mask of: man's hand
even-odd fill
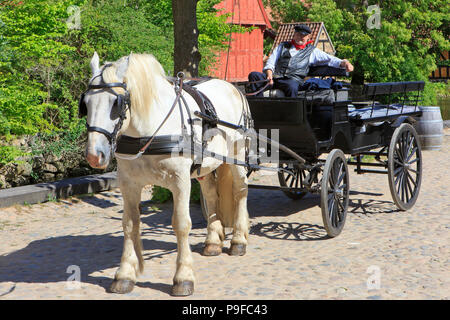
[[[345,68],[347,72],[352,72],[354,69],[353,65],[347,60],[345,59],[343,59],[340,65],[341,67]]]
[[[273,71],[269,69],[267,69],[266,71],[265,69],[266,76],[267,74],[267,79],[269,80],[269,84],[272,85],[273,85],[274,81],[273,83]]]

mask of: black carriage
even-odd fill
[[[387,174],[391,193],[395,204],[401,210],[410,209],[416,201],[420,190],[422,171],[421,147],[413,124],[422,113],[418,106],[424,86],[424,81],[412,82],[372,83],[364,85],[362,94],[366,101],[350,101],[348,94],[349,88],[299,92],[299,98],[280,97],[272,93],[267,97],[248,97],[255,129],[266,133],[277,132],[280,148],[267,148],[279,153],[277,157],[269,156],[278,160],[278,172],[279,186],[249,185],[250,188],[260,188],[279,189],[292,199],[300,199],[308,193],[321,193],[321,209],[325,228],[329,237],[335,237],[340,233],[344,225],[348,208],[350,187],[348,165],[356,166],[355,171],[359,174],[370,173]],[[325,67],[312,69],[312,75],[342,76],[346,71]],[[329,153],[325,160],[321,160],[320,156],[325,153]]]
[[[263,165],[271,162],[277,164],[279,186],[249,184],[249,188],[270,189],[280,190],[293,199],[300,199],[308,193],[320,194],[321,198],[320,203],[324,225],[329,237],[334,237],[340,234],[345,223],[349,202],[350,187],[348,165],[356,166],[355,172],[362,174],[366,173],[387,174],[392,197],[399,210],[409,210],[417,200],[420,189],[422,174],[422,159],[420,142],[413,125],[422,114],[418,105],[424,88],[424,81],[376,83],[365,84],[359,101],[352,101],[349,97],[349,89],[345,87],[334,89],[310,90],[300,91],[297,99],[280,96],[280,91],[265,91],[265,97],[247,96],[256,134],[250,135],[257,144],[257,152],[248,154],[246,163],[234,162],[247,167],[249,176],[255,171],[263,169],[275,170]],[[348,76],[345,70],[328,67],[312,67],[308,76]],[[242,127],[211,118],[204,114],[196,113],[205,120],[236,129],[242,129]],[[206,211],[205,202],[201,198],[203,215]],[[327,153],[326,159],[320,159],[321,155]],[[248,83],[235,83],[239,85],[248,85]]]

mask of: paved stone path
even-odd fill
[[[293,201],[279,191],[261,190],[250,190],[248,204],[251,220],[250,244],[244,257],[231,257],[225,252],[217,257],[205,257],[201,255],[206,226],[198,203],[191,206],[193,227],[190,239],[197,281],[194,295],[187,298],[177,298],[169,296],[176,259],[176,240],[170,224],[172,203],[156,204],[149,201],[150,190],[143,190],[142,230],[146,267],[133,292],[125,295],[106,293],[120,260],[123,237],[121,224],[122,198],[118,190],[29,206],[16,206],[0,210],[0,299],[261,299],[448,299],[450,295],[450,219],[449,174],[450,129],[445,129],[444,146],[438,151],[423,151],[424,165],[421,193],[415,206],[407,212],[398,212],[392,201],[386,175],[357,175],[352,172],[350,179],[352,193],[347,221],[342,233],[336,238],[328,239],[322,223],[318,196],[310,195],[299,201]],[[251,182],[256,183],[275,177],[254,175]],[[66,281],[75,279],[78,274],[82,282]]]

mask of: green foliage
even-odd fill
[[[166,54],[172,50],[173,46],[172,34],[148,20],[149,14],[144,10],[148,8],[148,4],[141,8],[137,8],[122,0],[114,0],[110,1],[89,1],[86,5],[82,7],[81,24],[81,30],[73,30],[71,40],[77,42],[80,47],[81,51],[86,58],[90,58],[95,49],[103,60],[114,61],[123,56],[127,55],[131,52],[136,52],[141,53],[145,52],[152,53],[162,64],[166,68],[170,68],[173,64],[171,55]]]
[[[66,32],[66,26],[64,22],[67,17],[66,7],[78,1],[50,1],[46,3],[42,1],[31,0],[20,4],[3,8],[0,12],[0,41],[2,45],[0,51],[0,135],[23,134],[31,134],[41,131],[55,130],[55,125],[59,125],[61,121],[58,117],[60,113],[57,109],[57,105],[51,99],[51,88],[56,72],[60,69],[64,60],[74,49],[60,41]]]
[[[152,199],[150,200],[154,201],[158,203],[164,203],[172,199],[172,194],[169,190],[159,186],[154,185],[152,189]]]
[[[53,154],[58,156],[65,153],[81,153],[83,148],[79,143],[80,138],[81,138],[85,131],[85,120],[80,120],[73,123],[68,130],[63,132],[40,133],[35,142],[32,146],[32,155],[47,154]]]
[[[274,29],[278,29],[279,25],[278,21],[285,23],[297,22],[306,21],[306,15],[307,9],[305,5],[302,1],[294,0],[262,0],[265,7],[271,7],[271,14],[275,21],[271,24]]]
[[[151,200],[156,202],[159,203],[163,203],[168,201],[172,199],[172,194],[169,190],[159,186],[153,186],[152,191],[152,198]],[[200,200],[200,185],[197,180],[191,180],[191,186],[190,201],[198,203]]]
[[[24,154],[21,150],[16,147],[12,146],[0,146],[0,165],[3,165],[16,161],[17,158],[23,156]]]

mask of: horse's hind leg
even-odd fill
[[[193,271],[193,261],[188,238],[192,225],[191,219],[189,213],[189,205],[191,184],[189,174],[187,171],[185,175],[178,175],[171,187],[174,201],[174,206],[172,220],[172,224],[177,240],[178,252],[177,250],[176,272],[173,280],[172,295],[177,296],[183,296],[192,295],[194,288],[194,283],[195,279]]]
[[[217,184],[212,172],[201,179],[199,181],[201,187],[202,193],[206,201],[207,207],[207,214],[208,218],[207,229],[207,236],[205,242],[205,246],[203,252],[203,256],[215,256],[220,255],[222,251],[223,241],[225,236],[224,233],[224,229],[220,220],[217,214],[218,197],[217,190]]]
[[[111,292],[118,293],[127,293],[132,291],[137,278],[138,274],[142,272],[144,267],[144,262],[142,254],[142,245],[140,235],[140,211],[139,206],[141,198],[141,193],[142,187],[132,182],[128,182],[123,179],[119,179],[121,192],[123,196],[124,206],[124,211],[122,221],[124,236],[124,243],[122,256],[120,266],[115,275],[115,278],[110,288]]]
[[[230,255],[244,255],[246,252],[247,241],[249,232],[249,217],[247,207],[248,183],[245,168],[235,165],[231,165],[230,167],[233,178],[233,196],[235,203],[234,221],[233,230],[233,235],[230,248]]]

